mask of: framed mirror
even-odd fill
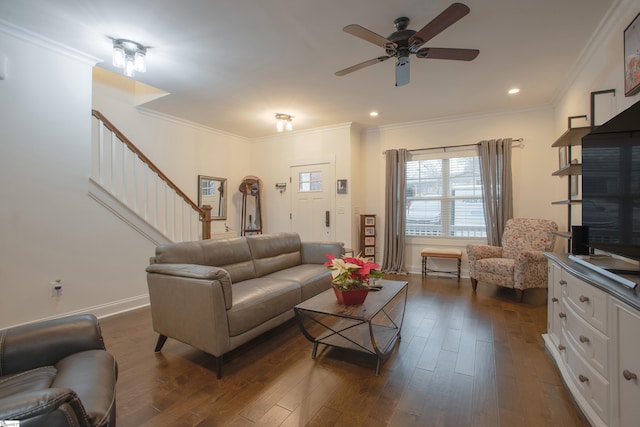
[[[222,220],[226,219],[226,211],[227,179],[200,175],[198,177],[198,206],[208,205],[212,206],[211,215],[212,220]]]

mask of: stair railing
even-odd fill
[[[92,179],[117,200],[172,241],[184,241],[211,238],[211,206],[198,206],[175,184],[137,147],[99,111],[92,109],[92,115],[95,119],[93,124]]]

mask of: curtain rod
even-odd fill
[[[406,150],[409,152],[419,151],[436,150],[440,149],[445,151],[445,153],[447,149],[455,148],[468,147],[473,147],[479,145],[479,142],[474,144],[466,144],[447,146],[435,147],[416,149]],[[523,142],[525,140],[522,138],[515,138],[511,141],[519,143],[511,145],[514,148],[524,148],[525,146]]]

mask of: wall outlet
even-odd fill
[[[51,295],[53,298],[57,298],[61,296],[62,296],[62,282],[60,279],[54,280],[56,281],[51,282]]]

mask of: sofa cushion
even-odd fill
[[[301,301],[300,285],[294,281],[277,278],[264,277],[260,278],[247,280],[233,285],[233,303],[231,309],[227,311],[230,336],[235,336],[243,333],[289,310]]]
[[[56,368],[52,366],[46,366],[10,375],[0,377],[0,400],[9,396],[31,391],[42,390],[49,388],[55,377],[57,372]]]
[[[301,241],[298,233],[275,233],[277,234],[247,236],[247,240],[253,259],[256,277],[261,277],[271,273],[301,264]]]
[[[507,258],[484,258],[476,261],[476,278],[480,281],[492,283],[505,287],[514,288],[514,274],[515,260]]]
[[[324,265],[318,264],[303,264],[275,272],[264,277],[268,278],[272,278],[280,280],[289,280],[294,281],[300,284],[302,301],[330,288],[330,272]]]
[[[193,264],[219,267],[227,270],[232,282],[238,282],[256,277],[249,247],[244,237],[237,237],[228,239],[193,241],[161,245],[156,248],[155,262],[165,264]]]

